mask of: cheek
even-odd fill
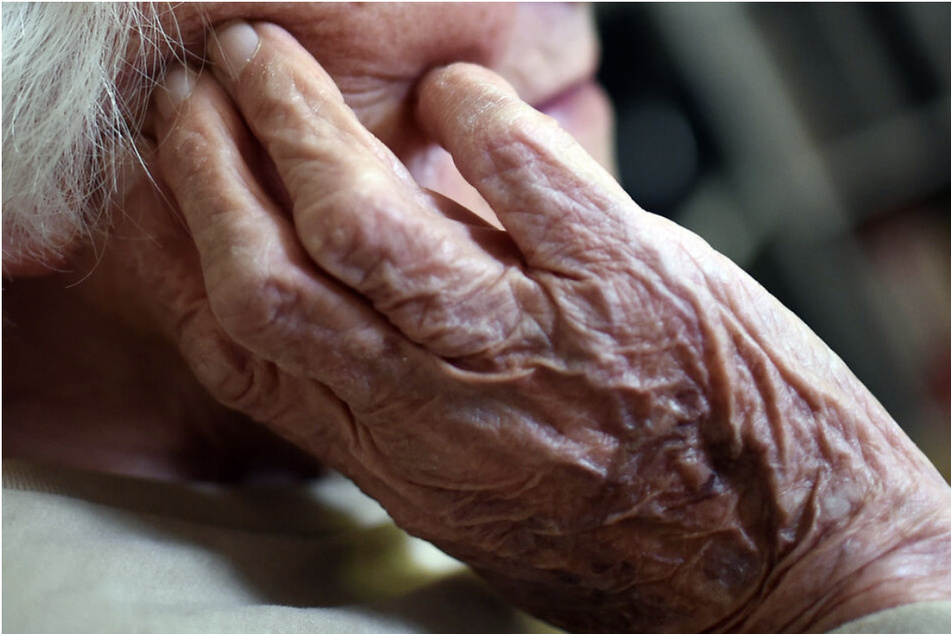
[[[431,67],[456,61],[468,61],[488,66],[496,66],[508,48],[517,14],[515,6],[509,4],[395,3],[185,3],[163,16],[163,25],[169,33],[181,33],[188,49],[203,55],[206,27],[235,19],[272,22],[288,31],[341,83],[356,82],[356,89],[369,81],[411,81]]]
[[[412,115],[410,95],[417,81],[431,68],[457,61],[466,61],[492,67],[502,59],[509,45],[516,13],[513,6],[502,4],[372,4],[338,8],[336,27],[330,31],[315,27],[290,27],[291,31],[333,77],[348,103],[366,127],[399,154],[419,135]]]
[[[503,56],[508,47],[516,17],[515,7],[505,4],[381,4],[337,6],[324,24],[290,24],[284,25],[332,74],[337,73],[342,77],[353,76],[412,79],[418,77],[430,67],[456,61],[467,61],[493,67]]]
[[[185,3],[174,10],[174,22],[165,25],[173,33],[181,31],[189,48],[203,57],[206,26],[233,19],[274,22],[292,34],[333,77],[348,103],[366,127],[394,149],[403,145],[407,126],[413,127],[407,101],[415,82],[430,68],[457,61],[466,61],[492,67],[500,62],[508,49],[517,15],[517,6],[504,3],[421,3],[228,3],[200,5]]]
[[[401,158],[417,182],[423,187],[443,195],[471,211],[497,228],[503,227],[492,209],[475,188],[468,183],[457,170],[450,154],[434,144],[428,144],[413,151],[405,153]]]
[[[537,82],[581,63],[576,59],[591,56],[595,47],[586,21],[570,14],[587,11],[577,7],[521,7],[509,4],[416,4],[412,3],[326,4],[286,4],[264,3],[194,5],[186,3],[175,9],[178,26],[193,50],[203,54],[204,25],[235,19],[270,21],[286,29],[312,54],[331,75],[363,124],[387,145],[406,163],[420,184],[450,197],[494,222],[494,215],[478,194],[458,174],[449,155],[431,145],[415,123],[409,97],[416,82],[429,68],[458,61],[472,62],[497,69],[510,80],[518,80],[525,92],[532,93]],[[554,104],[548,111],[606,167],[613,164],[609,105],[601,92],[594,90],[569,104]],[[527,64],[531,51],[543,51],[550,63]]]

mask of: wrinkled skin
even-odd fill
[[[833,354],[756,284],[695,236],[639,209],[554,121],[528,107],[495,74],[462,63],[431,72],[419,87],[415,118],[450,154],[505,227],[498,229],[418,186],[394,155],[353,116],[330,77],[290,36],[275,26],[256,25],[262,43],[247,66],[222,61],[220,49],[211,47],[218,80],[203,72],[180,108],[168,94],[159,96],[158,169],[194,240],[197,258],[168,253],[160,264],[181,282],[158,300],[170,309],[166,323],[197,376],[218,400],[259,420],[351,477],[388,509],[397,522],[471,564],[522,605],[554,622],[581,631],[817,630],[904,599],[943,596],[932,575],[948,564],[948,487]]]
[[[175,346],[216,401],[247,414],[355,480],[403,526],[472,565],[520,606],[573,631],[819,631],[877,609],[928,598],[950,598],[949,487],[846,368],[814,335],[747,276],[694,235],[638,208],[603,169],[552,120],[524,104],[504,81],[478,65],[458,64],[434,70],[418,85],[411,119],[446,149],[505,229],[424,188],[345,103],[337,84],[295,39],[276,26],[257,24],[261,44],[246,67],[222,61],[218,47],[208,47],[216,72],[203,72],[181,105],[160,91],[154,125],[156,147],[142,146],[161,191],[140,174],[132,175],[97,276],[115,275],[108,287],[145,286],[151,291],[122,309],[148,318]]]

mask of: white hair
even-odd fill
[[[142,100],[148,94],[149,64],[156,62],[155,43],[164,39],[155,8],[146,3],[3,3],[2,73],[3,169],[2,221],[4,262],[49,259],[75,240],[89,235],[115,187],[115,166],[132,148],[136,114],[143,104],[123,102],[123,95]]]

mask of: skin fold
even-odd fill
[[[139,148],[146,165],[128,168],[106,238],[83,252],[73,294],[99,311],[95,358],[121,362],[126,350],[155,347],[143,378],[154,406],[215,446],[252,419],[299,449],[275,448],[276,463],[319,461],[344,473],[384,506],[397,523],[471,565],[510,600],[543,618],[576,632],[819,632],[879,609],[919,600],[951,598],[951,490],[932,466],[837,357],[757,283],[695,235],[636,206],[604,168],[602,136],[573,129],[571,117],[537,112],[552,95],[546,75],[510,63],[526,52],[497,53],[490,40],[504,40],[519,18],[477,13],[485,29],[481,47],[449,31],[438,45],[459,50],[394,55],[406,68],[348,68],[345,63],[371,63],[375,54],[314,57],[314,42],[348,42],[352,33],[366,33],[367,42],[396,46],[366,24],[333,20],[225,25],[205,44],[202,24],[216,20],[214,5],[177,19],[189,47],[211,60],[200,72],[176,65],[157,92]],[[29,324],[30,307],[55,295],[47,281],[20,287],[16,319]],[[30,394],[14,378],[3,411],[21,415]],[[169,431],[165,456],[194,444]],[[235,34],[252,27],[259,44],[242,48]],[[384,5],[390,20],[414,21],[409,11]],[[265,5],[246,5],[246,17],[267,18]],[[48,370],[40,355],[24,376]],[[176,464],[157,463],[152,471],[178,473]],[[73,373],[79,362],[67,358],[61,374]]]

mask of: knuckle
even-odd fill
[[[205,162],[208,149],[212,144],[211,134],[208,126],[200,122],[191,122],[176,127],[160,146],[160,153],[162,169],[166,177],[179,182],[187,183],[196,181],[196,175],[204,172],[203,166]]]
[[[184,356],[197,379],[215,399],[225,406],[245,413],[260,420],[266,419],[273,405],[273,396],[277,391],[278,375],[275,366],[255,356],[230,338],[218,328],[199,309],[187,312],[177,325],[178,340]]]
[[[527,159],[535,160],[536,156],[544,151],[544,141],[558,125],[550,117],[533,110],[528,106],[519,102],[512,101],[500,103],[493,111],[488,111],[483,115],[479,125],[473,133],[476,146],[481,148],[495,161],[511,161],[521,165]]]
[[[221,356],[214,373],[208,377],[207,386],[219,401],[225,406],[245,413],[259,420],[268,418],[269,404],[277,391],[277,373],[274,365],[262,361],[235,347],[226,355]]]
[[[464,364],[477,364],[479,359],[502,359],[514,344],[525,318],[514,292],[510,273],[505,272],[493,278],[488,275],[476,280],[460,280],[449,289],[443,286],[405,297],[401,303],[392,307],[389,313],[391,320],[416,341],[446,359],[452,359]]]
[[[392,249],[392,244],[409,244],[413,237],[407,234],[409,229],[392,220],[402,202],[398,193],[394,193],[392,183],[373,175],[347,175],[339,179],[339,186],[332,191],[301,197],[313,202],[297,214],[298,229],[311,255],[340,280],[363,292],[372,292],[377,286],[385,289],[392,280],[393,262],[399,257]]]
[[[262,340],[281,328],[281,324],[295,316],[299,317],[302,306],[301,290],[293,279],[273,273],[259,274],[250,272],[243,275],[231,276],[218,284],[211,295],[212,306],[218,320],[224,330],[237,341],[253,347],[258,347]]]

